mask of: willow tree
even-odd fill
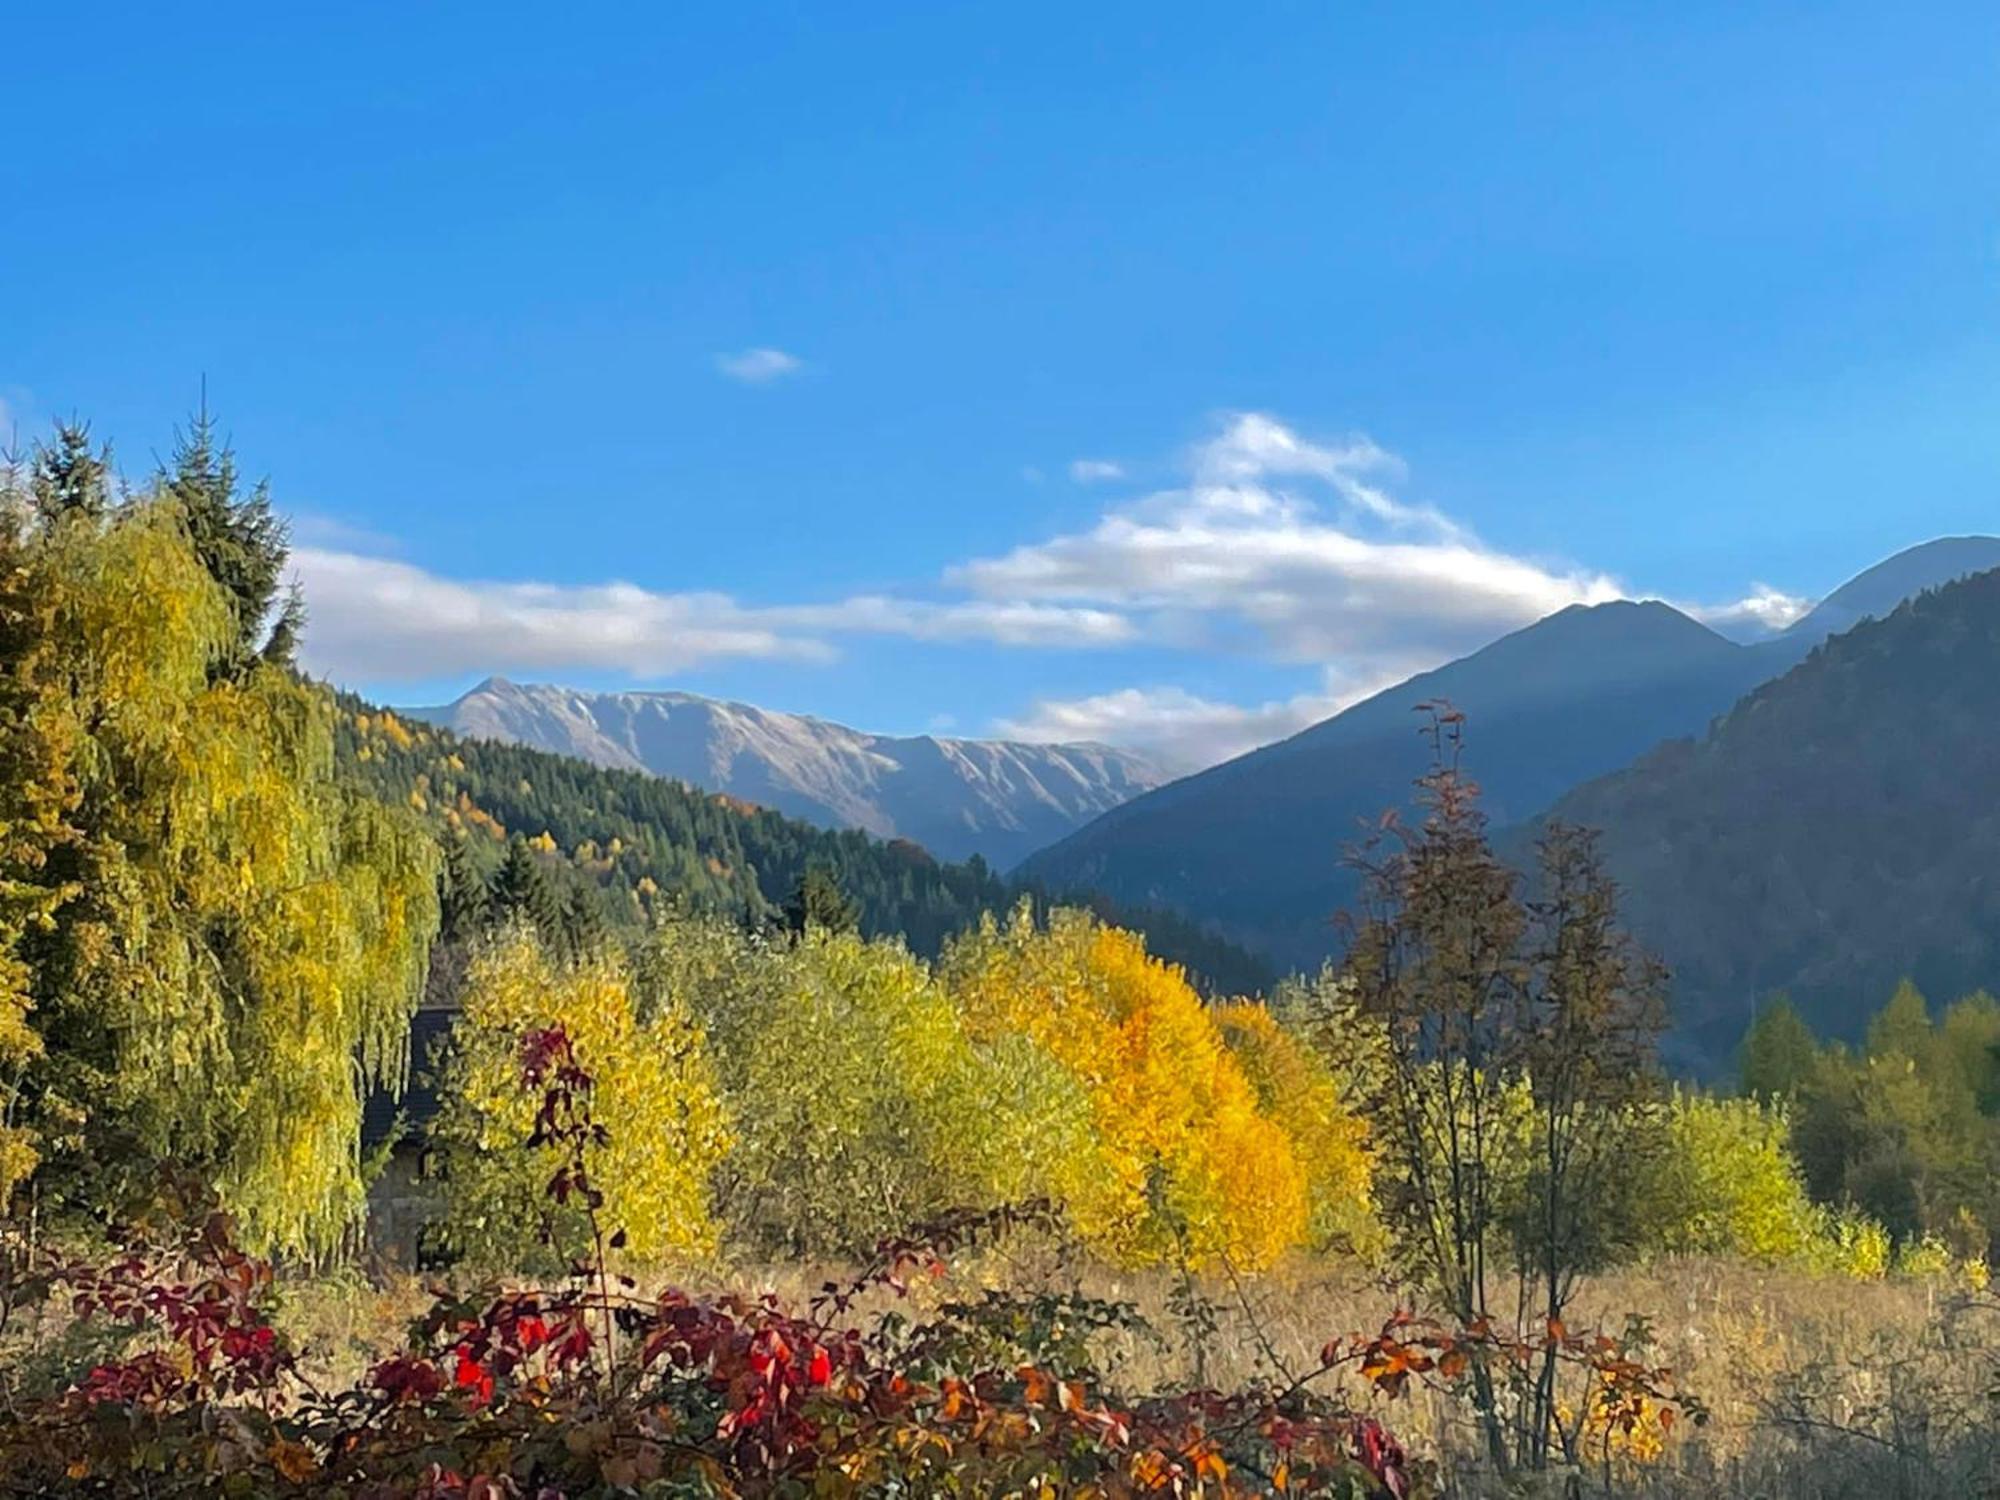
[[[335,781],[333,706],[327,691],[245,651],[244,596],[215,574],[170,483],[104,516],[83,508],[30,520],[14,505],[0,542],[0,677],[10,698],[1,717],[0,934],[8,955],[0,997],[0,1066],[9,1069],[9,1125],[49,1194],[101,1211],[144,1183],[154,1164],[169,1161],[206,1177],[257,1246],[299,1254],[323,1253],[357,1222],[365,1203],[357,1150],[363,1088],[403,1076],[409,1022],[437,921],[436,848],[415,823]]]

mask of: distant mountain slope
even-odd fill
[[[1332,949],[1331,918],[1353,895],[1342,852],[1385,807],[1403,804],[1426,762],[1415,707],[1445,698],[1470,715],[1469,761],[1496,818],[1526,817],[1576,782],[1624,764],[1647,747],[1720,711],[1757,679],[1744,650],[1662,603],[1616,603],[1568,609],[1433,672],[1424,673],[1293,737],[1139,798],[1026,862],[1022,872],[1057,889],[1073,886],[1198,914],[1231,937],[1285,965],[1310,966]]]
[[[1567,609],[1464,658],[1412,679],[1285,740],[1137,798],[1027,860],[1021,871],[1057,890],[1072,886],[1186,912],[1283,965],[1311,965],[1333,948],[1330,916],[1353,899],[1353,881],[1341,865],[1342,851],[1385,807],[1404,804],[1426,761],[1412,710],[1426,700],[1446,698],[1469,715],[1466,759],[1496,823],[1528,819],[1570,788],[1627,764],[1662,741],[1700,733],[1744,693],[1790,668],[1833,629],[1908,593],[2000,561],[2000,538],[1959,538],[1915,547],[1857,577],[1784,635],[1753,645],[1737,645],[1664,604],[1627,602]]]
[[[444,707],[402,710],[470,738],[490,739],[578,757],[604,767],[648,771],[833,828],[854,828],[886,838],[909,838],[946,861],[977,853],[1000,869],[1160,782],[1164,774],[1143,756],[1098,745],[1055,745],[872,735],[823,720],[675,692],[585,692],[552,685],[518,685],[495,676]]]
[[[1800,659],[1810,647],[1859,623],[1863,618],[1884,616],[1919,593],[2000,566],[2000,537],[1974,536],[1941,538],[1906,549],[1842,585],[1782,635]]]
[[[2000,571],[1989,571],[1937,590],[1827,642],[1792,671],[1747,696],[1703,740],[1664,744],[1631,768],[1578,787],[1555,803],[1550,815],[1600,828],[1630,926],[1672,967],[1676,1029],[1689,1061],[1724,1064],[1760,997],[1787,990],[1821,1032],[1852,1035],[1906,973],[1941,1001],[1977,987],[2000,987]]]
[[[668,906],[723,915],[754,925],[776,921],[809,867],[827,869],[858,908],[860,927],[869,935],[901,934],[919,954],[935,955],[948,937],[989,912],[1003,912],[1038,889],[997,875],[982,859],[944,863],[907,840],[882,840],[857,830],[831,830],[646,772],[602,768],[571,757],[493,740],[467,739],[342,695],[335,749],[342,774],[385,802],[417,809],[464,843],[477,869],[490,873],[514,839],[528,840],[566,897],[586,891],[608,927],[643,927]],[[1150,950],[1189,968],[1204,988],[1233,994],[1261,990],[1273,977],[1264,963],[1176,913],[1135,909],[1084,897],[1106,920],[1145,932]]]

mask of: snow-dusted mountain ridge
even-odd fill
[[[678,692],[595,692],[544,684],[518,684],[495,676],[446,706],[403,710],[465,736],[523,744],[609,766],[672,777],[817,823],[913,840],[944,860],[978,853],[1002,869],[1168,777],[1145,757],[1112,747],[876,735],[821,719]]]

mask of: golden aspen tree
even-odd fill
[[[1262,1003],[1237,1000],[1214,1008],[1215,1023],[1255,1092],[1260,1108],[1284,1129],[1305,1174],[1309,1199],[1308,1242],[1315,1251],[1340,1250],[1371,1258],[1385,1248],[1385,1233],[1373,1207],[1372,1164],[1366,1120],[1343,1105],[1337,1084],[1325,1061],[1291,1034]]]
[[[1261,1268],[1306,1238],[1307,1181],[1286,1131],[1260,1111],[1255,1093],[1183,972],[1148,955],[1139,936],[1100,924],[1086,912],[1059,909],[1040,927],[1024,902],[1003,922],[990,919],[949,946],[940,970],[976,1038],[1023,1035],[1065,1067],[1090,1098],[1094,1131],[1092,1155],[1068,1204],[1081,1232],[1107,1255],[1136,1264],[1182,1257],[1198,1266],[1225,1258],[1241,1268]]]

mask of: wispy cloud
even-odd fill
[[[749,604],[721,591],[658,592],[629,582],[567,583],[454,579],[392,556],[393,544],[312,516],[300,520],[295,564],[312,612],[304,656],[312,670],[349,682],[431,681],[494,672],[610,672],[645,681],[735,660],[832,660],[846,642],[869,637],[940,643],[975,642],[1028,650],[1162,648],[1297,664],[1303,687],[1293,695],[1246,703],[1219,701],[1151,674],[1151,682],[1066,698],[1045,697],[996,723],[998,733],[1038,740],[1098,740],[1142,750],[1183,769],[1205,765],[1300,730],[1370,693],[1566,607],[1629,596],[1619,581],[1602,571],[1508,553],[1433,507],[1407,497],[1403,463],[1364,435],[1316,440],[1263,413],[1229,415],[1182,456],[1180,485],[1108,504],[1087,525],[949,568],[939,584],[811,602]],[[1760,585],[1739,601],[1688,611],[1734,634],[1770,633],[1797,618],[1808,602]],[[738,378],[778,378],[797,362],[775,350],[748,350]],[[1079,460],[1071,476],[1110,484],[1123,472],[1109,460]]]
[[[745,384],[765,384],[798,374],[804,369],[803,361],[791,353],[773,347],[754,347],[739,352],[719,354],[715,360],[717,369],[728,378]]]
[[[1020,647],[1064,648],[1123,644],[1133,637],[1130,623],[1113,611],[1026,601],[962,600],[943,602],[864,595],[818,604],[750,607],[720,592],[660,593],[626,582],[583,585],[449,579],[405,561],[310,545],[293,551],[293,571],[305,589],[311,619],[303,655],[309,669],[345,682],[419,681],[492,672],[609,671],[646,679],[739,659],[827,660],[836,656],[840,637],[887,636],[932,642],[981,641]]]
[[[287,517],[289,536],[295,548],[317,548],[379,555],[400,553],[403,547],[399,539],[371,527],[353,523],[336,516],[310,510],[292,509]]]
[[[1080,458],[1071,462],[1068,471],[1072,481],[1081,484],[1091,484],[1125,478],[1126,470],[1122,464],[1108,460]]]
[[[1329,670],[1319,688],[1287,698],[1242,705],[1205,698],[1177,686],[1130,688],[1080,698],[1037,700],[1024,715],[998,721],[994,730],[1003,737],[1045,742],[1095,741],[1148,752],[1171,772],[1182,773],[1211,765],[1299,732],[1400,679],[1401,673],[1366,682],[1345,681]]]
[[[1600,602],[1622,596],[1620,584],[1604,573],[1547,564],[1494,549],[1433,508],[1399,499],[1388,486],[1401,474],[1401,463],[1364,436],[1316,444],[1266,415],[1244,414],[1228,419],[1187,457],[1188,483],[1110,509],[1089,529],[1029,544],[952,569],[948,581],[979,597],[1082,605],[1128,613],[1149,637],[1177,644],[1226,646],[1284,660],[1332,664],[1345,673],[1371,679],[1385,662],[1437,661],[1571,604]]]
[[[1695,618],[1726,634],[1748,638],[1768,636],[1783,631],[1810,612],[1816,601],[1784,592],[1758,582],[1744,598],[1719,605],[1685,605],[1679,606]]]

